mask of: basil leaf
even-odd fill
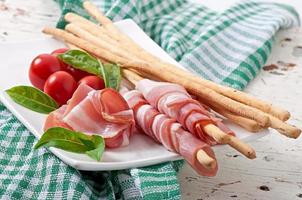
[[[37,149],[43,146],[48,147],[54,147],[62,149],[68,151],[76,153],[85,153],[92,158],[98,161],[100,160],[105,148],[105,144],[104,140],[101,136],[97,135],[87,135],[83,133],[79,132],[72,131],[64,128],[59,127],[55,127],[49,129],[45,132],[37,143],[34,148]]]
[[[121,70],[119,65],[115,64],[103,64],[103,66],[100,62],[102,75],[105,83],[106,88],[112,88],[116,90],[118,90],[120,85],[121,79]]]
[[[58,108],[58,106],[56,102],[49,96],[38,89],[35,88],[30,86],[15,86],[5,91],[11,97],[13,101],[33,111],[46,114],[51,112]]]
[[[66,52],[57,56],[59,59],[75,68],[98,76],[102,76],[104,80],[106,88],[107,87],[112,88],[118,90],[121,80],[121,73],[120,66],[116,64],[103,64],[95,58],[87,53],[83,51],[79,50],[70,50]]]
[[[92,135],[92,140],[95,145],[95,148],[93,150],[87,151],[85,153],[92,158],[98,161],[100,161],[100,160],[105,149],[105,143],[103,138],[97,135]]]
[[[70,50],[62,54],[58,54],[57,57],[65,63],[66,63],[77,69],[96,75],[100,75],[100,66],[98,60],[89,54],[83,51],[79,50]]]

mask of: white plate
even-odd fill
[[[17,85],[30,85],[27,72],[31,61],[35,56],[41,53],[47,53],[57,48],[65,46],[61,42],[45,37],[45,39],[19,43],[4,43],[0,44],[0,58],[1,62],[0,85],[1,90],[0,99],[13,114],[39,139],[43,132],[42,128],[46,115],[35,113],[13,102],[4,91],[4,90]],[[174,160],[181,159],[179,155],[165,150],[162,146],[157,144],[147,137],[140,134],[136,134],[131,138],[129,146],[115,149],[106,149],[101,162],[97,162],[91,159],[87,156],[83,154],[78,154],[67,152],[59,149],[51,148],[49,149],[65,163],[75,168],[82,170],[92,170],[96,171],[109,170],[115,170],[146,166]],[[155,55],[166,61],[179,65],[141,30],[132,20],[126,20],[115,23],[119,28],[144,48]],[[267,130],[257,133],[251,133],[233,124],[226,122],[232,130],[238,134],[238,137],[244,140],[254,140],[264,136],[269,132]],[[222,145],[220,148],[224,148]]]

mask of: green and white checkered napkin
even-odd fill
[[[299,17],[293,8],[280,4],[249,1],[243,1],[220,13],[211,10],[199,4],[195,4],[184,0],[110,0],[98,1],[93,1],[114,21],[131,18],[156,42],[174,58],[191,71],[211,80],[242,90],[256,75],[266,61],[272,47],[272,41],[277,29],[286,28],[299,24]],[[153,166],[120,171],[104,172],[80,172],[66,165],[45,149],[33,150],[32,148],[37,139],[0,103],[0,199],[25,199],[29,198],[40,199],[106,199],[180,199],[180,190],[176,175],[182,162],[171,162]],[[64,14],[71,11],[87,17],[87,13],[81,7],[81,0],[58,0]],[[65,24],[62,17],[57,25],[62,28]]]

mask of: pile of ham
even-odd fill
[[[137,82],[137,90],[132,90],[125,93],[121,96],[117,91],[108,88],[99,91],[95,90],[84,84],[80,85],[66,105],[61,106],[59,109],[49,114],[44,125],[44,130],[54,127],[61,127],[89,134],[98,134],[105,138],[106,147],[113,148],[128,145],[130,137],[136,128],[150,137],[156,142],[162,144],[167,150],[178,153],[200,174],[206,176],[212,176],[216,175],[218,169],[214,153],[209,145],[217,144],[216,140],[211,137],[202,129],[210,124],[214,124],[231,135],[235,134],[223,124],[220,119],[215,117],[201,104],[190,96],[183,87],[178,85],[164,82],[157,82],[146,79],[143,79]]]
[[[129,144],[129,138],[133,131],[135,123],[133,111],[129,107],[127,103],[121,95],[117,91],[108,88],[98,91],[95,90],[84,84],[81,84],[74,93],[72,97],[67,104],[62,106],[57,110],[49,114],[45,122],[44,127],[45,131],[52,127],[61,127],[76,131],[79,131],[88,134],[100,134],[105,140],[106,147],[113,148],[124,146]]]

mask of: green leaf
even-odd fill
[[[100,75],[100,65],[97,59],[85,52],[80,50],[70,50],[62,54],[58,54],[57,57],[65,63],[66,63],[77,69],[96,75]]]
[[[88,151],[86,151],[86,154],[92,158],[98,161],[100,161],[103,151],[104,153],[105,147],[105,143],[103,138],[99,136],[95,135],[92,135],[95,146],[95,149]]]
[[[120,85],[121,79],[121,70],[119,65],[115,64],[103,64],[103,66],[100,62],[102,75],[105,83],[106,88],[112,88],[116,90],[118,90]]]
[[[105,144],[104,140],[101,136],[97,135],[87,135],[83,133],[79,132],[72,131],[64,128],[59,127],[55,127],[49,129],[45,132],[37,143],[34,148],[37,149],[43,146],[48,147],[54,147],[62,149],[68,151],[76,153],[85,153],[92,158],[98,161],[101,159],[103,153],[105,148]]]
[[[98,76],[102,76],[104,80],[106,88],[107,87],[112,88],[118,90],[121,80],[121,73],[120,66],[116,64],[103,64],[95,58],[87,53],[83,51],[79,50],[70,50],[66,52],[57,56],[59,59],[77,69],[79,69]]]
[[[15,86],[5,91],[11,97],[13,101],[33,111],[46,114],[51,112],[58,108],[58,106],[56,102],[49,96],[38,89],[35,88],[30,86]]]

